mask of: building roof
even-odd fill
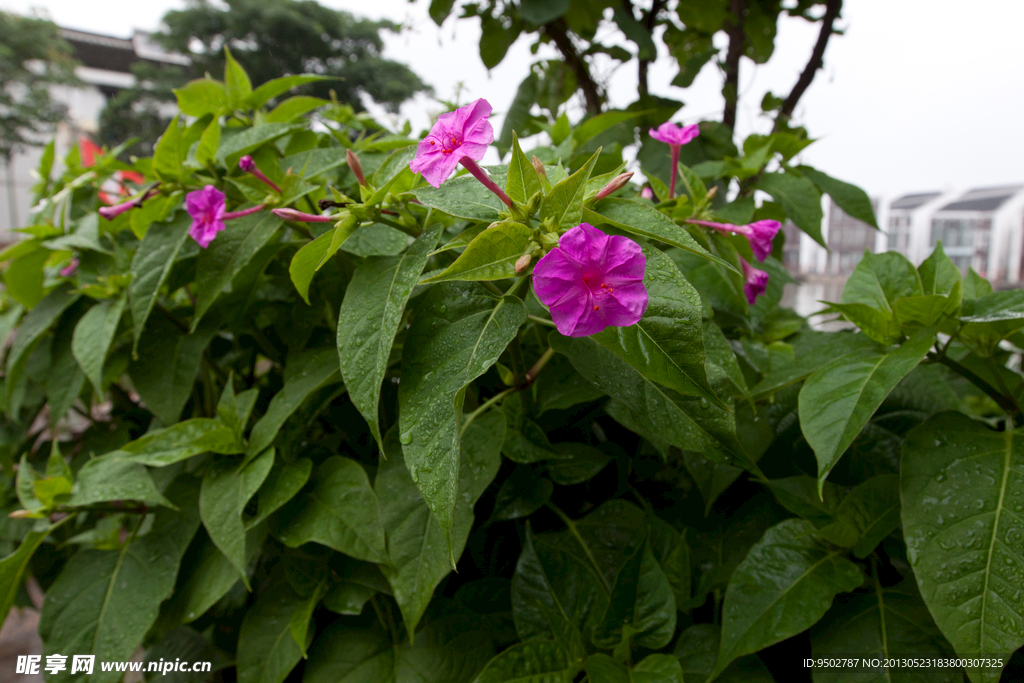
[[[1024,190],[1024,185],[1007,186],[973,189],[941,208],[939,212],[948,211],[968,211],[989,212],[996,211],[1008,200],[1015,195]]]
[[[928,192],[926,193],[918,193],[905,195],[893,201],[890,207],[892,209],[897,209],[910,210],[915,209],[940,196],[941,192]]]
[[[171,64],[186,65],[191,62],[186,56],[166,52],[150,38],[150,34],[137,30],[131,39],[126,39],[70,29],[60,28],[59,35],[72,46],[75,57],[83,66],[117,72],[131,73],[131,64],[144,61],[160,64]]]

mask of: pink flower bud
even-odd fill
[[[269,179],[258,167],[253,159],[250,155],[244,155],[239,161],[239,168],[245,172],[249,173],[266,184],[280,194],[282,192],[281,188]]]
[[[652,189],[649,187],[644,187],[640,193],[641,198],[650,200],[654,200],[655,196]]]
[[[542,161],[538,157],[534,156],[532,158],[532,164],[534,168],[541,177],[547,178],[546,171],[545,167]]]
[[[597,194],[594,199],[598,201],[606,197],[625,186],[634,174],[632,172],[628,172],[617,176],[605,185]]]
[[[529,266],[532,260],[532,255],[529,253],[524,253],[515,263],[515,272],[517,275],[523,273]]]
[[[275,215],[287,221],[300,222],[332,222],[338,219],[336,217],[310,214],[301,212],[290,208],[279,208],[271,210]]]
[[[358,157],[351,149],[346,149],[346,160],[349,167],[352,171],[360,186],[366,186],[367,182]]]
[[[769,277],[767,272],[755,268],[741,258],[741,265],[745,279],[744,292],[749,304],[754,305],[758,296],[765,294]]]

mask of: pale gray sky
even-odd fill
[[[846,35],[831,38],[824,67],[803,99],[797,115],[818,141],[804,152],[804,162],[863,187],[873,194],[893,195],[910,191],[1024,182],[1024,51],[1020,46],[1020,27],[1024,25],[1024,1],[1012,0],[846,0],[841,24]],[[322,4],[375,18],[390,18],[409,27],[403,34],[387,37],[387,56],[407,63],[443,97],[451,97],[461,82],[464,100],[486,96],[498,114],[508,107],[532,57],[527,39],[517,40],[500,66],[488,73],[477,58],[479,22],[450,18],[439,30],[427,15],[428,0],[374,0],[321,0]],[[128,37],[134,28],[153,30],[166,10],[183,6],[182,0],[0,0],[0,8],[28,14],[35,7],[62,26]],[[737,123],[740,135],[765,129],[769,123],[759,116],[759,102],[767,90],[786,95],[803,67],[817,34],[816,28],[801,20],[786,18],[781,25],[772,62],[761,68],[743,60],[740,93],[746,98]],[[666,57],[652,67],[650,91],[687,102],[675,119],[686,122],[721,117],[720,73],[710,64],[686,92],[669,85],[675,73],[674,61]],[[635,97],[635,66],[599,74],[607,83],[613,105],[624,106]],[[402,113],[420,128],[440,106],[425,97],[405,105]]]

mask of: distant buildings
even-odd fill
[[[68,107],[68,119],[58,126],[56,133],[58,161],[83,136],[95,134],[99,127],[99,117],[107,100],[119,91],[134,86],[135,78],[131,72],[132,64],[146,62],[162,65],[188,65],[189,59],[185,56],[167,53],[152,41],[148,33],[136,31],[130,40],[67,29],[59,29],[60,36],[72,46],[74,58],[81,64],[75,71],[82,84],[78,87],[59,86],[51,88],[51,96]],[[0,182],[6,189],[0,193],[0,237],[14,228],[26,225],[31,199],[30,189],[36,180],[32,175],[41,155],[41,149],[31,149],[13,159],[13,172],[8,178],[6,169],[0,163]]]
[[[964,273],[970,267],[999,286],[1019,285],[1024,277],[1024,185],[1009,185],[950,192],[931,192],[908,194],[889,201],[875,199],[873,203],[881,232],[849,216],[828,200],[822,230],[830,251],[821,248],[806,235],[799,235],[799,250],[789,244],[797,234],[794,226],[785,226],[787,239],[786,264],[793,273],[805,275],[848,275],[860,261],[865,249],[875,252],[893,250],[904,254],[917,265],[925,259],[940,239],[946,253]]]

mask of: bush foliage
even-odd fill
[[[469,174],[434,189],[408,168],[418,142],[342,105],[303,96],[265,104],[315,77],[285,77],[255,89],[230,55],[223,80],[195,80],[178,92],[180,110],[149,157],[123,163],[115,148],[85,168],[75,148],[55,179],[53,145],[43,157],[33,226],[5,253],[7,296],[0,332],[14,331],[2,383],[3,549],[0,614],[28,601],[22,587],[30,576],[45,590],[40,626],[45,655],[95,654],[99,661],[180,659],[213,661],[216,677],[243,683],[587,681],[791,681],[804,657],[981,656],[1002,659],[998,666],[969,665],[972,683],[995,681],[1024,638],[1021,597],[1024,448],[1018,441],[1024,294],[996,291],[973,271],[963,277],[939,246],[918,268],[897,253],[866,255],[832,309],[857,329],[821,333],[780,302],[787,277],[777,236],[765,295],[747,303],[741,260],[755,262],[745,238],[685,222],[695,218],[741,225],[759,219],[788,219],[820,242],[822,192],[852,215],[875,222],[863,191],[792,160],[809,141],[795,131],[748,137],[738,149],[722,124],[702,122],[674,199],[652,173],[653,201],[628,184],[603,199],[596,194],[624,168],[620,147],[596,148],[600,136],[641,120],[645,112],[608,112],[552,129],[552,145],[525,151],[513,136],[508,163],[486,169],[513,201],[511,208]],[[574,339],[557,333],[521,261],[583,221],[642,245],[650,303],[640,323]],[[266,209],[230,221],[205,250],[190,239],[184,195],[208,184],[225,193],[230,211],[260,206],[331,212],[331,222],[286,222]],[[874,673],[897,680],[961,681],[963,669],[895,667]],[[99,196],[120,182],[137,206],[105,220]],[[852,681],[864,671],[814,670],[815,681]],[[237,167],[248,154],[277,190]],[[79,679],[67,667],[49,680]],[[92,681],[120,678],[97,668]]]

